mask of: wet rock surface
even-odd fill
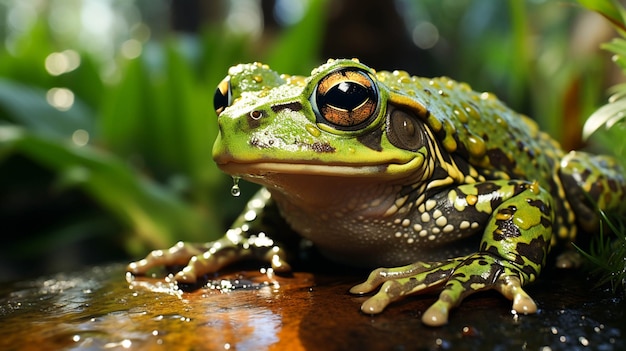
[[[382,314],[374,316],[362,314],[358,307],[367,298],[349,294],[348,289],[366,276],[358,274],[343,275],[297,272],[289,277],[279,277],[263,271],[248,269],[236,270],[212,278],[210,285],[191,292],[182,292],[162,278],[139,278],[127,283],[123,265],[109,265],[76,272],[0,285],[0,350],[96,350],[100,349],[175,350],[429,350],[578,350],[625,350],[626,315],[624,297],[607,289],[595,289],[580,271],[548,270],[538,283],[526,288],[541,309],[537,315],[516,315],[511,313],[510,302],[495,293],[487,292],[470,297],[452,313],[449,324],[439,329],[421,325],[420,316],[434,300],[433,296],[409,297],[388,307]]]

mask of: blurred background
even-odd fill
[[[531,116],[567,149],[611,145],[611,151],[623,154],[623,142],[586,145],[581,142],[582,125],[588,115],[607,101],[607,89],[624,78],[599,45],[616,36],[608,21],[571,1],[555,0],[499,1],[481,0],[169,0],[0,0],[0,238],[0,282],[111,261],[124,262],[144,256],[151,249],[168,247],[179,240],[204,241],[218,238],[255,190],[247,184],[240,198],[230,196],[232,180],[218,171],[210,156],[216,129],[212,98],[215,87],[234,63],[260,61],[283,73],[306,75],[329,57],[355,57],[377,70],[403,69],[414,75],[431,76],[445,75],[468,83],[476,90],[492,91],[513,108]]]

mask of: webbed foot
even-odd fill
[[[460,304],[464,298],[475,292],[492,289],[496,290],[513,302],[513,310],[519,313],[528,314],[536,312],[537,306],[530,296],[522,289],[524,273],[512,263],[487,253],[478,253],[466,257],[451,259],[436,263],[428,263],[420,262],[397,268],[382,268],[374,270],[365,282],[354,286],[349,292],[356,294],[364,294],[372,291],[382,284],[380,290],[362,304],[361,309],[363,313],[374,314],[382,312],[387,305],[409,294],[423,293],[439,288],[443,289],[440,294],[438,300],[426,310],[422,317],[422,323],[431,326],[440,326],[447,323],[450,310]]]
[[[286,254],[284,250],[275,244],[273,240],[267,237],[262,233],[245,238],[231,231],[236,229],[231,229],[227,235],[218,241],[204,244],[193,244],[180,242],[167,250],[154,250],[143,259],[130,263],[127,267],[127,271],[134,275],[145,275],[150,269],[163,266],[167,267],[180,266],[186,266],[175,274],[175,280],[180,283],[192,284],[197,282],[199,278],[207,274],[215,272],[232,263],[250,258],[258,259],[270,263],[273,270],[277,272],[288,272],[292,269],[286,260]]]

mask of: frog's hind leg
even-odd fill
[[[536,183],[510,180],[512,181],[494,181],[490,183],[499,188],[501,199],[496,199],[491,196],[484,196],[474,205],[489,213],[484,229],[479,251],[467,256],[445,260],[439,263],[418,263],[404,267],[377,270],[372,273],[366,282],[355,286],[350,292],[357,293],[367,293],[383,282],[382,289],[362,305],[362,310],[367,313],[379,313],[390,303],[406,295],[443,287],[438,299],[422,316],[422,321],[429,326],[439,326],[447,323],[449,311],[462,302],[465,297],[480,291],[493,289],[498,291],[507,298],[513,301],[513,309],[520,313],[534,313],[537,308],[531,297],[523,290],[522,286],[535,280],[545,263],[550,244],[554,215],[550,195]]]
[[[575,213],[579,225],[588,232],[594,231],[598,226],[598,218],[596,208],[602,210],[617,210],[624,214],[626,209],[624,205],[626,197],[626,182],[624,178],[624,171],[615,159],[609,156],[588,154],[584,152],[572,151],[562,159],[559,172],[559,177],[565,188],[567,198]]]
[[[456,268],[436,302],[425,313],[422,319],[425,324],[438,325],[446,322],[449,310],[460,303],[466,296],[482,290],[495,289],[513,302],[513,310],[519,313],[534,313],[537,308],[531,297],[523,290],[522,286],[535,280],[545,263],[550,244],[554,215],[550,200],[549,194],[536,183],[509,181],[507,186],[517,189],[514,195],[495,208],[485,228],[479,252],[469,256]]]

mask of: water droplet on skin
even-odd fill
[[[240,177],[232,177],[233,181],[233,185],[231,188],[231,195],[234,197],[239,197],[241,193],[240,186],[239,188],[239,183]]]

